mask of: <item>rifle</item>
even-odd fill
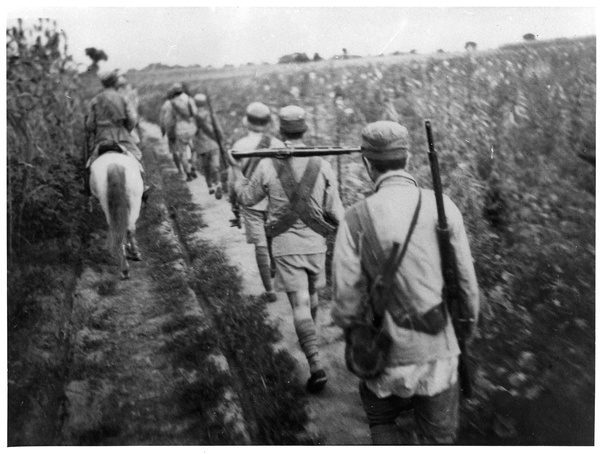
[[[205,91],[206,96],[206,100],[207,106],[211,120],[212,127],[214,132],[215,140],[219,148],[220,153],[222,161],[229,164],[229,160],[227,154],[223,146],[223,141],[220,130],[217,124],[214,113],[212,107],[210,95]],[[241,218],[239,205],[235,199],[235,198],[230,197],[230,201],[233,214],[234,214],[234,218],[229,220],[232,227],[242,228],[241,223]]]
[[[259,149],[248,151],[239,151],[234,149],[230,150],[231,156],[236,159],[255,157],[266,158],[264,157],[275,158],[302,157],[338,155],[348,154],[361,151],[360,147],[323,146],[310,147],[305,146],[297,146],[299,147],[287,148],[279,148]]]
[[[426,120],[425,125],[429,149],[428,155],[430,163],[438,216],[437,234],[441,257],[444,282],[444,300],[451,318],[461,352],[459,359],[459,377],[461,390],[464,397],[469,399],[473,394],[473,381],[467,343],[473,328],[474,320],[462,300],[458,282],[458,272],[455,253],[450,242],[450,234],[444,208],[441,180],[430,121]]]

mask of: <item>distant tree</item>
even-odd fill
[[[413,54],[417,54],[417,50],[415,49],[413,49],[408,53]]]
[[[438,53],[444,53],[446,52],[442,49],[438,49],[437,52]]]
[[[525,41],[535,41],[536,39],[535,35],[531,33],[528,33],[524,35],[523,38]]]
[[[106,53],[102,50],[94,47],[90,47],[85,49],[85,54],[92,60],[92,64],[88,67],[88,71],[93,72],[98,72],[99,67],[98,62],[103,61],[107,61],[108,57]]]
[[[475,51],[477,48],[477,44],[474,42],[467,42],[465,45],[465,50],[470,51]]]
[[[315,53],[313,57],[313,61],[320,61],[324,59],[317,53]]]
[[[293,63],[300,63],[309,62],[310,58],[305,54],[307,53],[303,53],[295,52],[297,53],[288,54],[283,56],[279,59],[278,63],[282,64]]]
[[[343,59],[347,59],[348,57],[348,53],[346,48],[344,48],[342,49],[343,53]]]

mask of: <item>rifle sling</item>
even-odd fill
[[[242,168],[242,172],[245,177],[249,179],[253,174],[255,170],[262,158],[255,157],[249,158],[243,163]],[[271,145],[271,138],[268,134],[263,134],[259,143],[257,144],[256,149],[267,148]]]
[[[424,314],[419,314],[409,305],[397,299],[399,282],[396,273],[402,262],[419,216],[421,204],[421,192],[419,189],[419,196],[416,208],[405,240],[401,248],[399,242],[394,242],[392,250],[384,264],[381,259],[385,255],[375,230],[366,201],[362,201],[349,211],[346,220],[356,245],[362,243],[360,249],[361,257],[365,264],[365,269],[370,270],[371,286],[369,300],[372,305],[375,325],[377,326],[381,324],[385,310],[389,311],[397,325],[401,327],[431,334],[438,334],[446,326],[446,318],[443,303],[439,304]]]

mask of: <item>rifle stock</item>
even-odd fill
[[[469,398],[473,396],[473,384],[472,371],[468,351],[467,341],[471,334],[473,322],[463,303],[458,282],[458,271],[455,252],[450,241],[450,234],[443,204],[443,195],[438,162],[430,122],[425,120],[425,125],[429,148],[428,152],[438,215],[437,235],[440,250],[442,270],[444,281],[444,300],[452,321],[461,352],[459,359],[459,377],[461,390],[464,397]]]

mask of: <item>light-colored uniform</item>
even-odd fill
[[[434,396],[452,388],[457,383],[457,364],[460,351],[452,324],[448,317],[445,329],[435,336],[398,326],[387,310],[384,316],[383,329],[393,339],[386,369],[379,377],[364,382],[369,391],[379,398],[409,398],[413,396]],[[436,228],[438,218],[434,193],[430,190],[422,190],[422,204],[419,216],[402,263],[395,275],[401,284],[395,291],[400,292],[400,300],[409,302],[421,315],[442,302],[443,277]],[[403,243],[417,203],[419,190],[413,177],[405,171],[389,171],[380,176],[375,184],[376,192],[365,200],[380,244],[387,257],[392,249],[393,242]],[[342,328],[347,329],[355,320],[359,320],[364,310],[364,296],[368,290],[368,279],[365,270],[366,263],[361,260],[361,243],[356,244],[345,219],[338,228],[333,261],[333,286],[335,302],[331,312],[333,321]],[[472,257],[461,214],[456,205],[444,195],[444,203],[459,273],[459,282],[461,293],[476,318],[479,310],[479,295]],[[451,424],[458,424],[453,415],[447,415]]]
[[[215,136],[215,133],[208,109],[203,107],[197,107],[196,119],[198,126],[196,134],[193,141],[193,153],[192,162],[194,163],[199,159],[201,163],[200,167],[203,171],[208,187],[211,188],[215,185],[219,186],[221,182],[220,169],[220,152],[218,143],[203,130],[203,127],[206,128]]]
[[[290,292],[306,286],[291,279],[286,282],[285,271],[289,266],[290,256],[300,256],[321,255],[318,262],[323,264],[321,269],[316,268],[309,278],[314,280],[310,284],[311,289],[322,287],[324,283],[324,258],[327,250],[326,239],[306,225],[299,217],[289,229],[272,239],[272,254],[276,261],[278,272],[283,269],[282,278],[286,291]],[[286,212],[289,205],[289,200],[278,177],[273,158],[265,158],[259,163],[252,177],[235,183],[235,189],[242,203],[248,205],[255,204],[264,199],[268,198],[268,212],[267,219],[268,223],[276,222]],[[339,196],[336,177],[328,161],[321,160],[320,171],[310,197],[310,204],[326,218],[331,224],[336,225],[341,221],[344,211],[342,203]],[[297,181],[301,179],[309,160],[308,158],[288,158]]]
[[[185,92],[180,94],[165,102],[161,108],[160,117],[160,121],[162,132],[168,136],[169,148],[175,159],[180,161],[184,171],[188,176],[191,172],[191,151],[192,141],[196,133],[197,129],[195,118],[197,111],[194,101]]]
[[[243,217],[247,242],[262,247],[267,247],[267,241],[264,227],[267,220],[268,198],[263,196],[260,201],[254,203],[250,206],[246,206],[244,201],[242,201],[241,212]],[[248,131],[248,135],[235,142],[232,148],[238,151],[250,151],[255,150],[261,141],[264,134],[260,132]],[[282,148],[286,146],[277,138],[271,137],[269,148]],[[242,169],[246,168],[251,159],[254,160],[261,158],[246,158],[239,161]],[[234,181],[230,171],[229,181]],[[252,175],[245,175],[246,178],[252,178]]]
[[[89,161],[90,164],[97,157],[100,144],[113,142],[118,144],[126,154],[133,156],[140,162],[142,158],[142,154],[140,150],[134,142],[130,133],[134,128],[138,120],[137,113],[134,107],[124,97],[119,94],[115,88],[111,87],[105,89],[91,100],[90,105],[90,111],[86,123],[86,130],[93,133],[92,144],[93,153]]]

